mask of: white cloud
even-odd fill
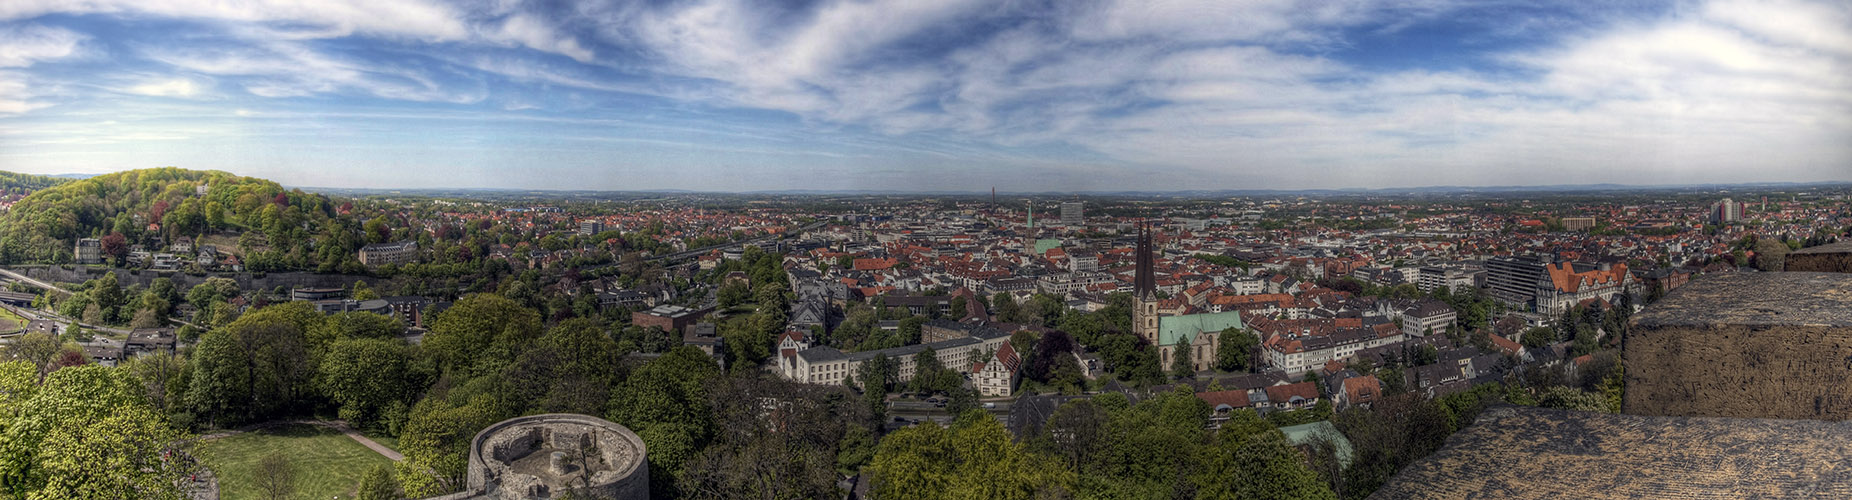
[[[79,44],[86,38],[82,35],[65,29],[36,25],[0,26],[0,68],[28,68],[39,62],[70,57],[78,51]],[[0,71],[0,116],[25,113],[52,105],[37,99],[41,93],[30,84],[31,77],[24,71]]]
[[[193,97],[199,95],[206,85],[189,78],[161,78],[124,88],[122,91],[127,93],[147,96],[164,97]]]
[[[528,14],[519,13],[509,16],[489,35],[489,39],[515,43],[536,50],[564,55],[580,62],[591,62],[594,58],[593,52],[580,44],[576,39],[559,34],[553,27],[540,19]]]
[[[218,76],[236,76],[245,90],[260,97],[299,97],[352,91],[389,99],[432,102],[473,103],[486,98],[486,91],[478,86],[446,85],[415,69],[354,61],[316,51],[299,42],[273,41],[245,47],[152,47],[144,49],[150,58],[192,72]]]
[[[251,23],[275,22],[295,25],[299,29],[306,25],[335,34],[361,33],[370,35],[397,36],[428,40],[459,40],[468,36],[469,31],[461,13],[446,4],[421,0],[319,0],[313,1],[269,0],[222,1],[218,0],[11,0],[0,3],[0,20],[28,19],[52,13],[142,14],[185,19],[207,19]]]
[[[34,25],[20,25],[16,26],[0,26],[0,68],[11,67],[27,67],[38,61],[63,58],[72,55],[77,49],[79,42],[86,38],[82,35],[65,29]]]

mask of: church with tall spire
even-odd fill
[[[1245,328],[1238,311],[1161,316],[1159,312],[1161,303],[1165,301],[1157,291],[1155,230],[1147,224],[1140,223],[1135,253],[1135,267],[1132,320],[1134,333],[1159,350],[1161,369],[1169,371],[1174,364],[1180,348],[1187,355],[1194,371],[1209,370],[1216,365],[1220,333],[1227,328]]]

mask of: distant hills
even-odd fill
[[[0,215],[0,263],[45,262],[69,262],[74,239],[121,235],[123,245],[144,244],[154,249],[223,229],[261,232],[273,247],[290,248],[293,242],[307,241],[309,228],[324,229],[316,224],[336,217],[328,197],[288,190],[274,182],[217,171],[196,171],[169,167],[133,170],[75,179],[0,173],[0,180],[19,179],[23,184],[40,186]],[[309,255],[289,255],[296,261],[311,260]]]
[[[52,176],[46,176],[0,171],[0,194],[23,194],[57,185],[69,180]]]

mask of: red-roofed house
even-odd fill
[[[1382,396],[1380,382],[1375,376],[1365,375],[1343,379],[1340,390],[1335,394],[1339,408],[1360,407],[1368,407]]]
[[[976,363],[972,369],[975,384],[983,397],[1011,397],[1021,361],[1008,342],[1001,344],[993,356],[988,361]]]
[[[1225,391],[1199,392],[1195,395],[1213,408],[1209,420],[1209,428],[1219,428],[1222,423],[1228,420],[1234,412],[1250,407],[1250,398],[1247,390],[1223,390]]]
[[[1264,389],[1268,397],[1268,402],[1275,408],[1285,410],[1292,410],[1308,408],[1314,405],[1320,396],[1316,383],[1307,381],[1292,384],[1271,386]]]

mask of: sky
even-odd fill
[[[0,0],[0,170],[47,174],[96,173],[161,166],[221,170],[309,187],[760,190],[1087,191],[1852,181],[1852,2],[1755,1],[1253,0],[752,0],[525,2],[510,0]]]

